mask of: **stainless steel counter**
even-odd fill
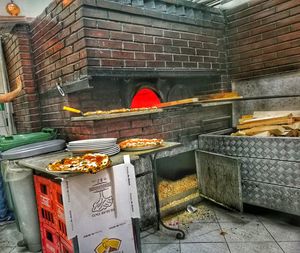
[[[39,172],[48,174],[56,177],[63,178],[73,176],[80,174],[77,172],[51,172],[46,169],[49,163],[68,157],[72,156],[72,152],[67,152],[61,151],[63,152],[59,152],[47,154],[19,160],[19,164],[26,167],[33,169]],[[112,162],[112,166],[117,165],[123,163],[123,156],[129,154],[131,161],[137,161],[141,156],[145,156],[175,148],[182,144],[175,142],[165,142],[162,146],[154,149],[145,150],[141,151],[128,152],[121,152],[115,155],[110,157]]]

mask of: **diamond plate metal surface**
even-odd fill
[[[276,210],[296,215],[300,215],[300,189],[269,184],[256,182],[247,181],[243,181],[242,186],[243,202],[246,203]]]
[[[213,135],[199,135],[199,148],[204,151],[212,152],[231,156],[246,157],[258,158],[267,159],[286,160],[291,161],[300,161],[300,138],[276,137],[261,138],[251,137],[244,137]]]
[[[243,202],[250,204],[268,208],[300,216],[300,138],[292,138],[270,137],[266,138],[246,137],[237,137],[207,134],[199,136],[199,148],[205,151],[217,153],[240,158],[241,164],[242,192]]]
[[[200,192],[205,197],[233,209],[242,211],[243,209],[241,186],[240,164],[239,159],[232,157],[222,155],[218,154],[200,151],[196,151],[196,165],[197,174],[199,185]]]
[[[240,157],[241,165],[241,174],[242,180],[249,180],[253,181],[262,182],[298,188],[300,189],[300,162],[292,162],[275,160],[267,159],[260,159]]]

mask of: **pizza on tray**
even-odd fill
[[[87,112],[82,115],[86,116],[96,115],[111,114],[118,113],[133,112],[146,111],[151,110],[155,110],[158,108],[156,107],[145,107],[141,108],[130,108],[132,109],[126,108],[114,109],[106,111],[99,110],[95,111]]]
[[[135,139],[131,139],[125,140],[119,143],[120,148],[123,150],[133,151],[136,150],[144,150],[154,148],[156,148],[162,145],[163,143],[163,139],[149,139],[133,138]]]
[[[82,156],[71,157],[65,158],[61,160],[53,162],[48,165],[48,169],[49,171],[58,172],[72,172],[91,173],[95,173],[108,167],[111,165],[111,161],[107,155],[96,153],[92,153],[94,154],[86,154]]]

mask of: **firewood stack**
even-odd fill
[[[244,115],[239,119],[239,123],[237,126],[238,132],[231,134],[233,136],[256,136],[267,137],[271,136],[292,137],[300,137],[300,111],[257,111],[250,115]]]

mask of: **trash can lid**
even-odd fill
[[[65,148],[65,140],[57,139],[55,140],[45,141],[31,144],[25,145],[11,149],[1,153],[1,156],[2,160],[9,160],[20,159],[29,157],[39,155],[46,153],[57,151],[61,150]]]

